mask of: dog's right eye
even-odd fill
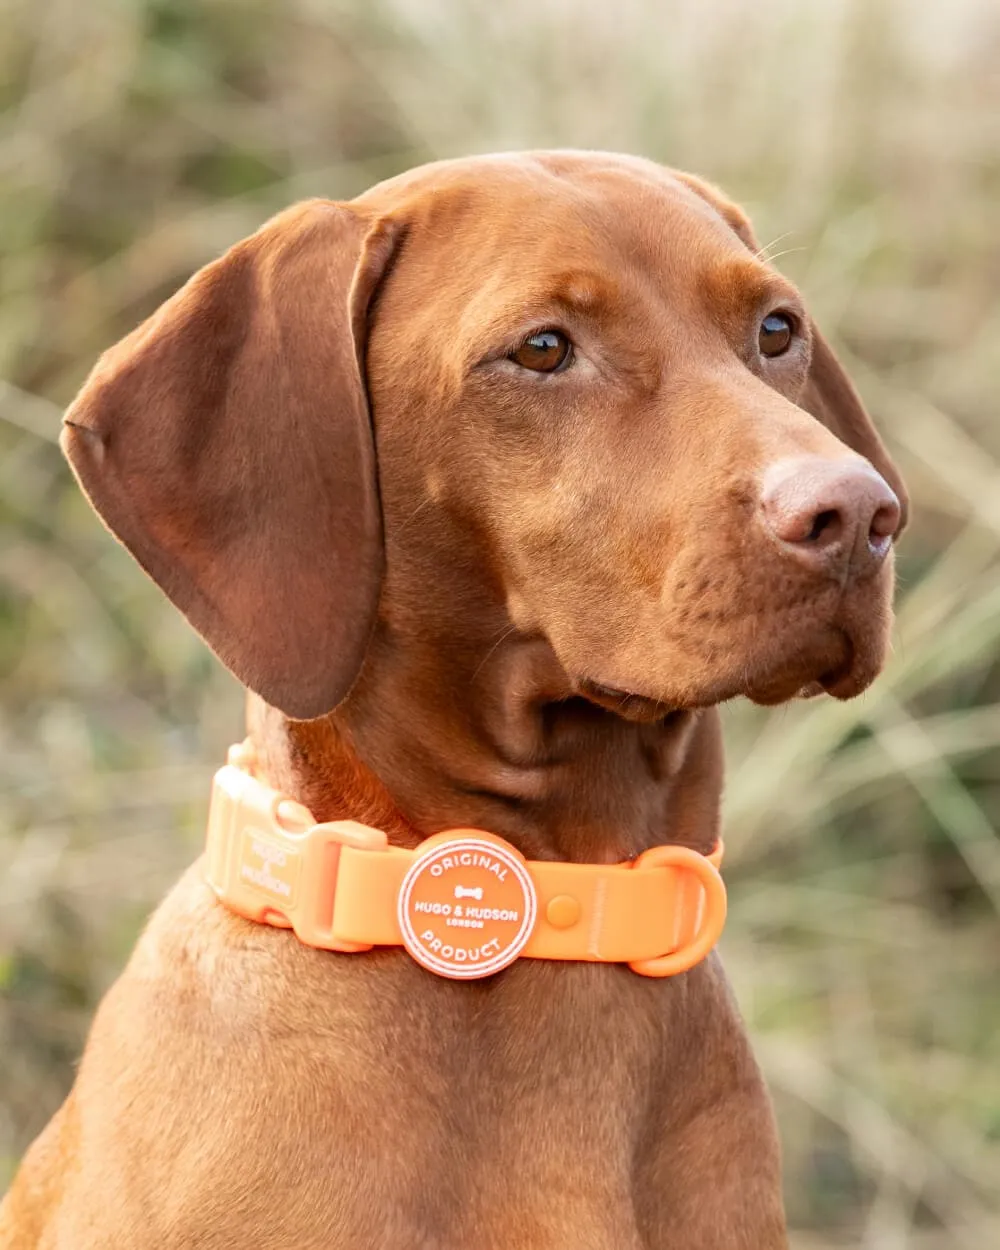
[[[572,357],[572,345],[568,337],[558,330],[542,330],[531,335],[522,342],[519,347],[510,353],[509,358],[521,367],[535,372],[548,373],[558,372],[569,364]]]
[[[791,345],[794,335],[794,326],[791,318],[783,313],[773,313],[764,318],[760,326],[758,339],[760,352],[763,356],[773,358],[784,354]]]

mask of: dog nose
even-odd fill
[[[815,569],[841,574],[850,566],[856,573],[874,567],[886,557],[901,520],[900,501],[882,477],[868,463],[855,460],[830,460],[818,457],[805,457],[775,462],[765,473],[762,486],[761,505],[765,523],[775,538],[801,561]]]

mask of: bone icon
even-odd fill
[[[478,901],[482,901],[483,895],[483,887],[468,888],[457,885],[454,890],[454,895],[456,899],[467,898],[474,898]]]

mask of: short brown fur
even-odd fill
[[[381,185],[347,206],[313,202],[279,216],[198,276],[100,363],[67,416],[66,451],[96,509],[250,689],[249,728],[268,779],[326,819],[348,816],[383,827],[402,846],[451,826],[477,826],[505,836],[528,856],[609,863],[668,841],[707,851],[717,837],[723,754],[716,704],[739,694],[775,704],[818,682],[839,698],[864,690],[883,662],[891,616],[892,562],[837,583],[789,563],[758,523],[760,480],[765,466],[787,457],[867,458],[901,496],[902,486],[856,395],[791,285],[759,259],[746,218],[710,185],[636,158],[584,153],[540,153],[439,163]],[[487,981],[459,985],[430,976],[399,950],[356,956],[319,953],[223,910],[194,866],[154,915],[127,968],[100,1006],[71,1096],[30,1151],[0,1214],[4,1250],[116,1247],[547,1250],[774,1250],[785,1245],[778,1147],[768,1098],[716,956],[682,976],[656,983],[619,967],[522,961]],[[574,366],[548,378],[520,371],[506,356],[527,333],[556,324],[577,344]],[[755,356],[756,326],[776,302],[800,325],[795,351],[775,362]]]

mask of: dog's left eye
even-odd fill
[[[558,330],[543,330],[530,335],[520,346],[510,353],[509,358],[523,368],[542,373],[554,373],[566,368],[572,358],[572,345],[568,337]]]
[[[762,355],[768,357],[774,357],[779,356],[786,352],[791,344],[794,332],[794,328],[791,319],[786,315],[779,313],[773,313],[764,318],[761,324],[758,337],[759,349]]]

